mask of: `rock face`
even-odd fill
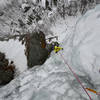
[[[8,83],[14,78],[14,74],[15,66],[13,65],[13,61],[11,61],[10,65],[8,59],[5,58],[5,54],[4,54],[0,52],[0,85],[4,85]]]
[[[36,65],[40,65],[44,63],[47,58],[48,58],[49,52],[46,48],[45,34],[44,36],[43,32],[39,31],[40,32],[37,32],[33,34],[29,34],[25,37],[26,41],[26,45],[25,43],[26,47],[26,51],[27,61],[29,63],[27,63],[29,67],[30,68]]]
[[[37,31],[29,34],[20,35],[16,35],[8,37],[7,42],[5,39],[5,37],[0,44],[1,44],[1,48],[3,46],[7,49],[4,49],[0,48],[1,51],[0,52],[4,52],[5,53],[0,53],[0,85],[4,85],[10,82],[14,77],[15,71],[17,72],[17,71],[23,70],[23,71],[20,72],[23,72],[24,71],[23,69],[27,70],[25,69],[27,68],[22,68],[25,67],[24,65],[29,68],[31,68],[35,66],[36,65],[42,65],[46,60],[49,56],[51,52],[53,49],[53,48],[56,44],[52,43],[54,44],[47,44],[46,41],[44,33],[41,31]],[[16,56],[16,58],[12,58],[11,54],[12,56],[16,55],[16,53],[17,52],[19,53],[17,54],[22,53],[19,55],[24,54],[21,56]],[[12,51],[10,50],[11,48],[8,50],[8,46],[11,45],[12,45],[12,46]],[[13,49],[14,48],[16,48],[16,45],[18,49],[19,50]],[[9,63],[9,59],[12,60],[14,60]],[[20,42],[20,45],[17,45],[17,44],[18,41],[19,44]],[[23,61],[22,61],[17,59],[23,59]],[[5,43],[2,45],[2,42],[6,42]],[[5,55],[6,55],[8,59],[6,59]],[[26,48],[21,48],[21,47],[25,47]],[[14,42],[16,43],[14,43],[13,45],[13,41]],[[8,44],[9,45],[6,45],[4,44]],[[12,42],[9,41],[12,40]],[[10,53],[9,54],[9,55],[6,54]],[[20,70],[17,69],[20,68]],[[26,57],[25,59],[23,58]],[[17,51],[15,52],[15,50]],[[16,66],[16,70],[15,69]],[[17,41],[17,42],[16,42],[15,41]]]

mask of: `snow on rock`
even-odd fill
[[[53,45],[52,44],[48,45],[50,44],[46,44],[45,37],[44,33],[40,31],[36,32],[34,32],[32,33],[19,36],[15,36],[8,40],[8,41],[4,39],[3,41],[0,41],[0,51],[6,55],[7,59],[9,59],[10,63],[12,61],[14,61],[15,66],[19,73],[20,71],[20,73],[26,70],[28,69],[26,68],[31,68],[35,66],[36,65],[40,65],[45,64],[43,63],[47,60],[45,59],[48,59],[50,53],[51,53]],[[16,39],[13,38],[15,37]],[[45,46],[47,45],[48,47]]]
[[[6,57],[11,61],[14,61],[14,63],[16,67],[16,69],[20,72],[22,72],[26,70],[27,68],[27,60],[24,52],[25,48],[25,45],[22,45],[20,40],[20,43],[18,39],[14,40],[15,39],[11,39],[8,41],[0,41],[0,51],[4,53],[5,53]]]

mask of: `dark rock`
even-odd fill
[[[6,66],[5,65],[1,60],[0,62],[0,69],[2,69]]]
[[[0,61],[3,61],[4,57],[5,59],[5,54],[4,53],[0,53]]]
[[[5,85],[11,81],[14,77],[14,71],[10,70],[6,70],[2,69],[1,71],[0,69],[0,85]]]
[[[27,35],[26,40],[27,41],[26,44],[26,54],[29,68],[30,68],[36,65],[41,65],[45,62],[49,55],[49,52],[46,47],[45,34],[44,36],[43,32],[39,31],[39,32],[32,33],[34,34]]]
[[[3,60],[4,66],[8,66],[9,62],[8,59],[5,59]]]
[[[14,72],[15,74],[14,70],[15,72],[15,67],[13,63],[13,60],[9,65],[9,63],[8,59],[5,58],[5,54],[0,52],[0,85],[5,85],[11,81],[14,77]]]

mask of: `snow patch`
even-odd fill
[[[5,54],[7,59],[8,57],[9,61],[14,61],[15,66],[16,68],[20,73],[26,70],[27,68],[27,59],[24,52],[25,48],[25,45],[22,45],[20,41],[19,43],[19,40],[15,40],[11,39],[8,41],[0,41],[0,52],[6,53]]]

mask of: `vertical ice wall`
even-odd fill
[[[95,83],[100,83],[100,61],[99,63],[100,59],[100,44],[99,46],[100,42],[100,6],[98,6],[93,10],[91,10],[84,15],[77,23],[76,25],[76,29],[74,34],[73,45],[73,52],[72,56],[74,67],[78,68],[79,67],[83,73],[84,72],[87,73]]]

